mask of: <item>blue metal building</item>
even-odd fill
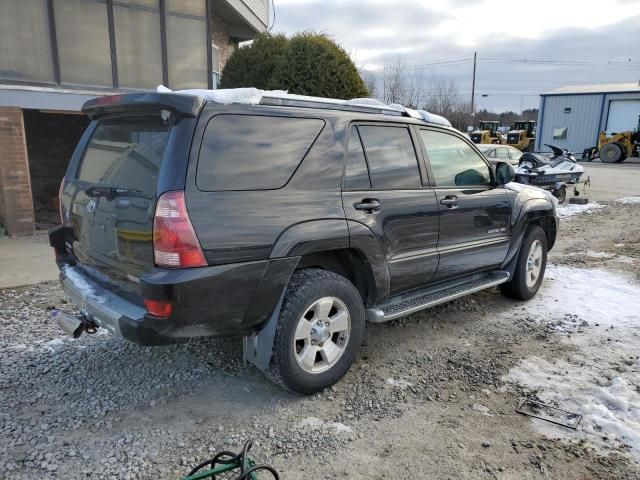
[[[640,112],[640,82],[634,83],[592,85],[576,86],[567,86],[541,95],[537,129],[536,151],[549,151],[543,144],[553,144],[580,153],[586,148],[596,146],[599,132],[604,130],[609,133],[637,129]]]

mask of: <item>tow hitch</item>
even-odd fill
[[[82,333],[86,331],[89,334],[94,334],[97,330],[97,325],[84,316],[80,316],[78,317],[57,309],[52,309],[50,314],[51,318],[55,319],[58,324],[62,329],[66,333],[74,338],[80,337]]]

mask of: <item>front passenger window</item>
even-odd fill
[[[431,168],[435,178],[436,186],[442,187],[463,186],[488,186],[491,182],[489,168],[483,159],[463,140],[453,135],[442,132],[421,129],[420,134],[423,141]]]

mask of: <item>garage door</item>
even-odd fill
[[[638,124],[638,118],[640,114],[640,100],[616,100],[610,102],[609,113],[606,126],[607,133],[620,132],[637,129]]]

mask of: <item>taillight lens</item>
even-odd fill
[[[162,194],[158,200],[156,207],[153,230],[154,256],[156,265],[163,267],[176,268],[203,267],[207,265],[204,255],[188,215],[183,191],[173,191]]]
[[[170,316],[172,309],[172,305],[170,302],[162,301],[151,300],[145,299],[144,302],[148,314],[154,317],[162,318],[166,318]]]

